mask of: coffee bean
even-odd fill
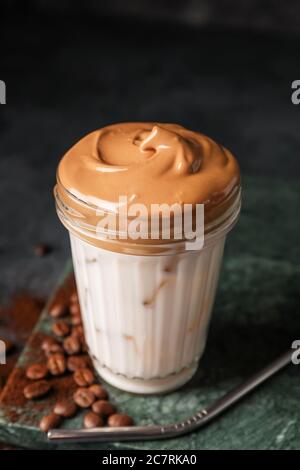
[[[60,424],[62,420],[60,416],[54,413],[51,413],[51,414],[44,416],[41,420],[39,425],[40,429],[44,432],[48,432],[51,429],[55,428]]]
[[[93,392],[96,398],[101,399],[107,399],[108,397],[108,393],[105,388],[98,384],[92,384],[88,389]]]
[[[91,366],[91,362],[89,356],[87,355],[80,355],[78,356],[71,356],[67,358],[67,367],[69,371],[73,372],[77,370],[77,369],[89,367]]]
[[[78,388],[74,394],[73,398],[74,398],[75,403],[82,408],[86,408],[91,406],[95,400],[95,395],[90,391],[86,388]]]
[[[78,295],[76,291],[75,291],[71,294],[70,299],[70,303],[77,303],[79,302]]]
[[[81,369],[77,369],[74,373],[73,378],[76,384],[80,387],[85,387],[91,385],[95,380],[93,372],[90,369],[86,368],[79,368]]]
[[[70,399],[69,400],[65,400],[57,402],[54,407],[53,409],[54,413],[65,418],[69,418],[75,415],[76,412],[78,408],[76,404]]]
[[[48,372],[47,366],[43,364],[32,364],[27,368],[26,373],[27,378],[31,379],[32,380],[37,380],[45,378],[47,376]]]
[[[50,356],[49,357],[47,363],[48,370],[49,370],[52,375],[56,376],[64,374],[67,365],[65,356],[61,354],[54,354]]]
[[[70,321],[70,322],[73,326],[77,326],[82,324],[82,319],[80,315],[72,315]]]
[[[64,349],[68,355],[71,355],[79,353],[81,349],[81,343],[80,338],[74,335],[70,335],[63,341],[63,345]]]
[[[70,330],[70,328],[67,322],[63,320],[60,320],[52,325],[52,330],[55,335],[61,337],[67,336],[69,334]]]
[[[49,348],[47,352],[46,351],[46,356],[49,357],[54,354],[60,354],[64,355],[64,350],[61,344],[57,343],[55,346],[54,344],[50,347]]]
[[[41,344],[41,349],[45,352],[47,351],[50,346],[54,344],[58,344],[56,340],[52,337],[50,336],[46,336],[48,337],[45,337]]]
[[[44,339],[41,345],[41,349],[46,353],[46,355],[55,353],[59,352],[63,352],[63,349],[61,345],[54,338],[49,336]]]
[[[40,380],[28,385],[24,388],[24,396],[28,399],[32,399],[39,398],[45,395],[50,391],[51,387],[50,383],[45,380]]]
[[[113,414],[109,416],[108,421],[108,425],[111,427],[124,427],[122,426],[128,427],[126,426],[131,426],[134,424],[133,420],[130,416],[123,414]]]
[[[69,309],[72,316],[73,315],[79,315],[81,314],[80,309],[79,303],[74,303],[72,304],[71,304]]]
[[[98,400],[93,404],[92,409],[94,412],[103,416],[108,416],[113,415],[116,411],[116,407],[108,401],[106,400]]]
[[[42,257],[51,252],[51,247],[49,245],[41,243],[42,244],[38,244],[34,247],[34,251],[37,256]]]
[[[77,325],[72,328],[71,334],[77,336],[82,339],[84,338],[84,333],[82,325]]]
[[[66,310],[65,305],[57,303],[59,304],[55,304],[50,308],[49,313],[49,315],[54,318],[58,318],[61,317],[66,314]]]
[[[93,412],[89,412],[84,415],[83,423],[84,427],[88,429],[93,428],[100,427],[104,425],[103,420],[100,416]]]

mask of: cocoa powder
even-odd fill
[[[87,354],[73,355],[66,357],[68,364],[68,369],[63,376],[47,376],[46,379],[51,389],[47,395],[37,400],[27,400],[24,395],[24,388],[33,383],[32,379],[26,377],[26,369],[31,365],[37,363],[46,363],[50,357],[42,347],[47,337],[49,343],[49,334],[45,334],[40,332],[34,332],[31,336],[25,352],[22,357],[22,363],[24,367],[17,367],[10,376],[3,390],[0,400],[7,418],[11,422],[18,422],[19,425],[23,425],[38,427],[41,420],[44,416],[52,416],[56,403],[69,403],[74,405],[73,396],[79,399],[79,405],[84,407],[89,405],[90,411],[92,404],[95,400],[108,397],[106,390],[98,383],[89,386],[91,379],[87,380],[86,387],[78,392],[78,385],[75,383],[72,372],[81,367],[92,367],[90,358]],[[73,276],[71,276],[58,291],[53,299],[52,304],[62,303],[68,307],[70,303],[70,298],[73,294],[74,301],[76,296],[75,285]],[[84,342],[83,334],[81,326],[71,326],[71,335],[76,335]],[[63,343],[63,338],[55,338],[51,333],[50,338],[55,339],[55,343],[61,347]],[[49,315],[49,323],[44,330],[49,331],[48,326],[58,321]],[[82,391],[89,396],[88,404],[80,398],[87,398],[81,396]],[[71,354],[74,350],[67,348],[66,354]],[[114,423],[112,418],[109,425],[120,425]],[[71,316],[69,312],[68,321],[70,321]],[[125,420],[121,414],[121,421]],[[45,426],[48,427],[47,420]],[[96,420],[100,423],[99,418]]]
[[[0,393],[1,391],[1,387],[4,386],[8,376],[12,370],[20,353],[21,352],[30,333],[37,320],[44,305],[44,300],[26,292],[21,292],[13,296],[10,302],[7,306],[0,306],[0,338],[13,346],[7,350],[6,364],[1,365],[0,372]]]

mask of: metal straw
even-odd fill
[[[291,362],[292,351],[289,350],[246,381],[229,392],[208,407],[202,409],[194,415],[189,418],[173,424],[163,425],[154,425],[112,428],[107,427],[88,429],[76,429],[72,430],[66,429],[54,429],[48,432],[48,439],[52,441],[89,442],[100,442],[161,439],[177,437],[197,430],[211,421],[261,384]]]

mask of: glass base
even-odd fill
[[[109,384],[124,391],[139,394],[157,394],[170,392],[182,386],[192,378],[197,369],[197,364],[184,369],[178,373],[164,378],[148,379],[128,378],[119,374],[114,373],[105,367],[100,367],[95,364],[96,369],[101,378],[102,378]]]

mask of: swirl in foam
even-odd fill
[[[204,203],[206,214],[222,204],[239,184],[240,177],[238,164],[230,152],[209,138],[199,133],[188,130],[181,126],[173,124],[145,123],[122,123],[105,127],[86,136],[68,151],[59,164],[58,178],[64,189],[86,203],[117,210],[119,195],[126,196],[130,202],[142,203],[148,206],[153,203],[160,204],[189,204]]]

